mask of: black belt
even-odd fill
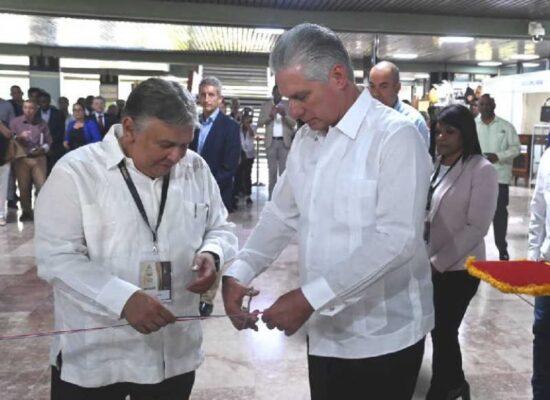
[[[283,139],[282,135],[281,137],[272,137],[273,140],[283,140]]]

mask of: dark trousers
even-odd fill
[[[308,355],[309,378],[312,400],[368,399],[379,400],[383,399],[394,400],[410,400],[413,395],[424,352],[424,338],[417,343],[397,352],[376,357],[360,359],[346,359]]]
[[[467,271],[457,271],[442,273],[434,273],[432,277],[434,292],[435,326],[431,333],[433,345],[432,370],[432,376],[430,394],[434,395],[434,399],[445,398],[435,393],[445,393],[462,385],[465,380],[464,373],[462,369],[462,359],[460,345],[458,337],[458,331],[468,306],[479,286],[479,280],[469,275]]]
[[[508,214],[507,207],[509,203],[509,185],[505,184],[499,184],[499,188],[497,206],[493,221],[494,235],[495,243],[499,251],[499,254],[501,259],[506,255],[508,255],[506,238],[508,221]]]
[[[550,296],[535,297],[534,323],[533,328],[534,339],[533,344],[533,373],[532,380],[533,400],[545,400],[550,399]]]
[[[125,382],[117,383],[96,388],[87,388],[63,381],[60,376],[60,371],[54,366],[52,366],[51,373],[51,400],[125,400],[129,394],[131,400],[188,400],[194,383],[195,375],[194,371],[169,378],[157,384],[141,384]],[[57,361],[60,362],[60,356]]]
[[[247,157],[241,159],[241,163],[240,163],[238,171],[239,181],[238,191],[246,196],[251,196],[252,179],[251,177],[253,164],[254,162],[254,158],[245,158]]]

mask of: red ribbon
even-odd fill
[[[0,336],[0,341],[21,339],[43,337],[50,337],[62,335],[67,334],[71,334],[83,332],[88,332],[121,327],[128,326],[131,324],[125,323],[113,325],[89,328],[85,328],[70,330],[62,330],[42,332],[22,334],[16,335],[10,335]],[[230,318],[230,317],[242,315],[242,314],[229,315],[219,314],[221,315],[199,316],[180,316],[176,317],[176,322],[184,322],[198,320],[202,320],[218,318]]]

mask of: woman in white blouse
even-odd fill
[[[458,330],[470,301],[477,291],[479,280],[469,275],[464,266],[467,256],[474,256],[479,260],[485,260],[484,239],[494,215],[498,192],[497,174],[492,164],[483,157],[478,139],[474,118],[470,111],[462,105],[450,105],[439,113],[436,128],[436,147],[439,155],[431,181],[428,198],[425,236],[429,243],[429,254],[432,267],[432,279],[434,287],[435,326],[431,334],[433,344],[432,381],[426,400],[470,399],[469,388],[462,367],[462,359],[458,335]]]

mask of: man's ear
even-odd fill
[[[396,93],[398,94],[400,92],[401,88],[401,82],[397,82],[396,87]]]
[[[131,117],[127,116],[126,116],[122,119],[123,135],[123,136],[128,142],[133,143],[135,140],[137,134],[135,121]]]
[[[333,81],[337,88],[345,88],[348,83],[348,73],[347,69],[344,65],[340,64],[335,64],[331,69],[329,75],[329,81]]]

